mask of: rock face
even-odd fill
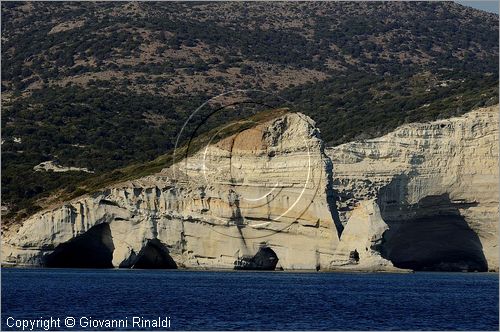
[[[382,218],[379,208],[374,200],[362,200],[353,209],[342,233],[339,244],[336,248],[335,254],[335,258],[331,263],[330,268],[336,268],[375,271],[393,271],[397,270],[389,260],[383,258],[379,252],[379,248],[383,240],[383,235],[389,228]]]
[[[285,269],[316,269],[328,267],[338,240],[338,232],[332,216],[333,197],[329,196],[331,163],[324,153],[323,145],[313,121],[301,114],[289,114],[204,147],[193,156],[155,175],[120,184],[89,196],[83,196],[55,209],[39,213],[26,220],[17,232],[6,236],[3,253],[3,263],[24,265],[67,266],[74,264],[73,260],[86,252],[93,257],[98,249],[108,258],[107,265],[117,267],[148,267],[234,268],[242,259],[271,251],[276,254],[280,266]],[[102,256],[95,262],[97,266],[103,266]]]
[[[319,269],[376,270],[393,271],[398,269],[435,270],[498,270],[498,107],[475,110],[461,117],[424,124],[410,124],[380,138],[346,144],[325,150],[312,120],[300,113],[288,114],[204,147],[192,156],[154,175],[120,184],[73,200],[59,207],[41,212],[24,221],[17,230],[11,230],[4,235],[2,259],[4,265],[154,268]]]
[[[460,117],[423,124],[406,125],[385,136],[361,142],[352,142],[326,150],[334,165],[334,189],[337,193],[337,203],[341,222],[347,225],[344,232],[350,231],[352,221],[358,221],[359,210],[373,203],[379,206],[381,218],[386,225],[373,231],[376,239],[383,236],[383,240],[375,246],[382,255],[401,268],[442,270],[498,270],[498,244],[499,170],[499,140],[498,106],[476,110]],[[342,248],[357,249],[360,254],[368,247],[358,238],[350,236],[345,239],[344,233],[341,237]],[[344,253],[344,262],[348,260]],[[341,258],[336,264],[342,264]]]

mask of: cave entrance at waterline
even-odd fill
[[[389,224],[389,228],[384,235],[384,240],[380,250],[383,257],[391,261],[395,267],[420,271],[453,271],[486,272],[488,268],[487,261],[484,255],[481,242],[475,231],[471,229],[454,204],[449,199],[448,195],[440,196],[427,196],[417,204],[426,215],[419,215],[418,209],[415,219],[400,221],[385,220]],[[430,214],[429,211],[436,211]]]
[[[58,245],[53,252],[44,258],[44,266],[54,268],[113,268],[112,260],[114,248],[110,229],[108,224],[101,224],[92,227],[88,231],[65,243]]]
[[[141,249],[134,264],[133,264],[132,268],[137,269],[177,269],[177,265],[170,255],[168,250],[158,239],[152,239],[154,240],[149,240],[145,247]]]
[[[277,255],[271,248],[267,247],[261,247],[257,253],[253,256],[244,256],[237,259],[234,264],[234,270],[266,270],[271,271],[275,270],[279,259]]]

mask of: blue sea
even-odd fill
[[[138,324],[165,324],[161,330],[401,330],[499,330],[499,282],[497,274],[465,273],[356,274],[350,273],[309,273],[229,271],[225,272],[152,270],[36,269],[4,269],[1,274],[2,330],[20,330],[14,326],[34,323],[35,329],[66,330],[65,323],[75,325],[68,330],[105,330],[105,322],[127,323],[126,329],[139,330]]]

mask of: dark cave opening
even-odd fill
[[[177,265],[173,259],[170,255],[168,250],[158,239],[148,240],[148,242],[146,245],[139,253],[136,261],[132,268],[137,269],[177,269]]]
[[[388,259],[397,267],[419,271],[472,271],[484,272],[488,270],[488,265],[482,250],[482,246],[477,235],[460,216],[446,216],[442,215],[430,218],[424,218],[393,224],[384,236],[385,240],[381,251],[383,256]]]
[[[267,247],[261,247],[257,253],[253,256],[244,256],[235,261],[234,270],[275,270],[279,259],[277,255],[271,248]]]
[[[435,209],[433,214],[429,213],[430,209],[424,205],[419,206],[424,208],[424,216],[408,220],[396,221],[386,221],[389,225],[389,229],[384,233],[383,242],[378,248],[384,258],[389,259],[396,267],[421,271],[453,271],[484,272],[488,270],[488,265],[482,249],[482,245],[478,236],[475,231],[471,229],[465,219],[458,213],[458,209],[452,208],[453,204],[445,196],[425,197],[424,203],[432,199],[438,197],[441,205],[446,209]],[[443,204],[443,197],[446,198],[448,204]]]
[[[355,250],[350,252],[349,256],[349,260],[354,262],[357,263],[358,263],[360,258],[359,255],[358,251],[355,248]]]
[[[85,233],[65,243],[58,245],[53,252],[44,258],[44,266],[52,268],[113,268],[112,261],[114,247],[110,229],[108,224],[100,224],[91,228]]]
[[[381,255],[392,262],[395,267],[409,269],[417,271],[474,271],[483,272],[488,270],[488,265],[485,257],[480,239],[461,214],[460,210],[466,209],[477,204],[460,201],[452,201],[448,193],[426,196],[420,199],[417,203],[410,205],[404,203],[408,194],[407,190],[409,180],[408,176],[404,175],[396,178],[388,185],[381,190],[377,202],[380,208],[382,219],[388,224],[389,228],[384,234],[382,243],[373,248],[380,251]]]

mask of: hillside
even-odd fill
[[[315,119],[327,144],[334,145],[357,139],[379,136],[404,123],[431,120],[463,114],[473,108],[498,103],[498,16],[471,9],[452,3],[360,3],[338,2],[304,3],[192,3],[60,2],[4,3],[2,10],[2,205],[9,208],[8,218],[27,216],[38,209],[40,198],[63,188],[75,189],[81,181],[90,181],[129,164],[149,161],[173,149],[178,132],[189,114],[206,100],[227,90],[242,89],[260,89],[277,93],[293,105],[292,111],[298,110]],[[65,167],[85,168],[95,173],[79,171],[63,172],[36,171],[32,168],[46,161],[53,161]],[[207,131],[239,115],[236,109],[232,117],[220,116],[202,129]]]

